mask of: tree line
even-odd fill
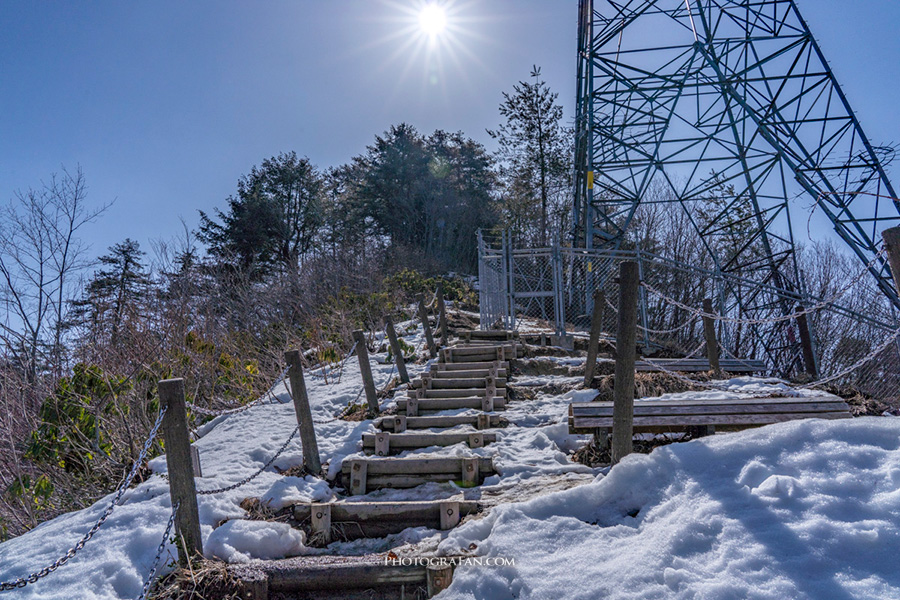
[[[461,132],[421,133],[405,122],[391,127],[345,164],[324,169],[294,150],[264,158],[238,179],[234,193],[212,212],[201,212],[198,227],[143,247],[134,239],[120,240],[94,260],[82,238],[85,227],[101,218],[108,205],[89,203],[85,174],[66,170],[32,189],[16,193],[0,214],[0,495],[0,539],[17,534],[58,513],[85,506],[108,491],[135,459],[158,410],[155,382],[171,376],[185,377],[189,402],[212,408],[235,406],[259,397],[282,371],[282,350],[300,346],[310,362],[334,360],[347,350],[352,329],[379,329],[382,314],[401,312],[417,293],[434,287],[436,277],[452,273],[471,274],[477,271],[476,230],[510,230],[521,244],[560,237],[568,227],[571,132],[562,122],[562,109],[536,70],[502,99],[500,128],[487,132],[500,148],[495,152]],[[444,277],[448,298],[472,305],[476,297],[464,279]]]

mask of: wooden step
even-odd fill
[[[486,393],[486,388],[469,388],[447,389],[425,389],[420,388],[407,390],[408,397],[439,398],[456,398],[483,397]],[[507,395],[507,388],[503,387],[495,388],[495,397],[499,396],[505,398]]]
[[[446,530],[456,526],[463,517],[483,511],[483,505],[475,501],[444,500],[438,501],[311,503],[295,505],[293,509],[294,518],[301,523],[309,521],[312,534],[311,542],[326,545],[335,539],[343,541],[365,538],[378,538],[397,533],[411,527],[427,527],[433,529]]]
[[[452,580],[453,566],[461,557],[434,557],[435,565],[429,566],[427,562],[394,564],[387,563],[384,554],[370,554],[363,556],[305,556],[269,561],[255,561],[251,564],[235,564],[226,566],[229,573],[238,583],[242,590],[242,597],[252,600],[269,600],[270,593],[279,597],[371,598],[376,600],[383,598],[419,598],[419,590],[426,589],[430,598],[449,586]]]
[[[414,388],[425,386],[430,389],[454,389],[481,388],[483,389],[487,387],[487,376],[479,378],[475,377],[459,378],[445,378],[447,377],[424,379],[418,378],[411,383]],[[506,387],[507,379],[498,377],[493,379],[495,387]]]
[[[488,376],[492,374],[491,369],[470,369],[468,370],[431,370],[429,373],[433,380],[444,379],[473,379],[477,378],[480,379]],[[498,369],[497,374],[498,379],[504,379],[508,378],[508,373],[506,369]]]
[[[517,339],[519,335],[518,331],[504,330],[471,330],[462,332],[459,337],[468,342],[478,340],[488,340],[492,341],[501,340],[508,340]]]
[[[480,485],[484,477],[494,473],[492,457],[437,457],[435,458],[385,458],[345,459],[342,464],[342,474],[345,487],[354,495],[361,495],[376,489],[387,488],[410,488],[430,482],[445,482],[456,481],[467,487]]]
[[[496,410],[504,410],[506,406],[506,399],[501,396],[495,396],[488,401],[485,397],[472,396],[474,397],[413,399],[416,406],[415,414],[410,414],[408,400],[401,399],[397,400],[398,410],[410,416],[417,416],[423,412],[430,412],[459,409],[474,409],[489,412]]]
[[[462,348],[457,347],[445,348],[440,351],[439,361],[445,363],[461,363],[484,362],[499,360],[501,355],[501,348],[488,346],[484,347]],[[502,357],[504,361],[516,358],[520,358],[524,356],[524,348],[519,347],[513,357],[512,353],[512,349],[503,349]]]
[[[445,372],[474,370],[491,369],[495,364],[499,369],[505,371],[509,370],[510,364],[508,360],[500,361],[486,360],[481,362],[451,363],[439,363],[441,362],[432,363],[431,368],[432,372],[438,371]]]
[[[386,456],[408,450],[424,448],[435,446],[445,447],[461,443],[465,443],[471,448],[481,447],[487,444],[495,442],[497,438],[497,433],[485,433],[479,432],[445,433],[393,433],[385,432],[373,434],[363,434],[362,439],[364,452],[381,456]]]
[[[440,415],[419,417],[400,415],[385,416],[375,421],[375,426],[381,430],[399,433],[412,429],[449,428],[464,425],[475,427],[480,430],[500,427],[500,416],[493,414],[472,414],[470,415]]]

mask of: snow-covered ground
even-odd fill
[[[657,448],[651,455],[630,455],[606,475],[598,475],[592,483],[525,502],[497,507],[483,520],[467,523],[452,531],[438,549],[448,554],[468,553],[473,546],[480,555],[515,559],[514,567],[458,567],[451,587],[441,598],[504,598],[731,599],[884,600],[900,598],[900,573],[895,564],[900,551],[900,419],[867,417],[851,420],[793,422]]]
[[[588,438],[568,434],[566,416],[569,402],[592,400],[593,391],[576,390],[556,395],[541,393],[533,400],[511,403],[502,414],[511,425],[498,431],[498,442],[473,450],[464,445],[421,449],[405,454],[419,456],[481,455],[493,457],[497,473],[478,488],[461,489],[452,484],[429,484],[410,490],[381,490],[367,494],[366,500],[463,498],[480,500],[492,509],[449,533],[419,527],[385,539],[334,543],[327,549],[306,548],[302,534],[282,523],[248,522],[240,502],[256,496],[276,509],[300,502],[338,500],[336,493],[325,481],[266,472],[238,490],[198,498],[205,554],[236,562],[308,553],[425,552],[466,553],[515,559],[515,567],[460,567],[447,597],[472,598],[900,598],[900,578],[888,564],[900,544],[900,420],[867,418],[850,421],[791,423],[668,446],[647,456],[633,455],[609,472],[572,463],[568,455]],[[155,475],[127,493],[104,526],[74,559],[37,583],[12,593],[17,598],[133,598],[139,594],[171,511],[167,481]],[[199,490],[234,484],[264,465],[289,436],[297,423],[287,390],[280,384],[272,391],[277,402],[260,404],[242,413],[221,417],[200,428],[199,447],[204,477],[196,481]],[[332,419],[350,402],[359,401],[362,384],[355,356],[351,357],[339,381],[306,375],[320,453],[332,476],[339,471],[342,459],[361,452],[361,433],[375,431],[372,421],[350,422]],[[107,497],[89,509],[64,515],[0,546],[0,581],[29,574],[58,558],[87,531],[110,501]],[[730,393],[819,394],[794,390],[775,380],[740,378],[718,384]],[[549,376],[518,377],[515,385],[573,387],[580,378]],[[282,470],[303,462],[299,439],[294,440],[273,466]],[[372,354],[373,373],[380,388],[395,373],[382,354]],[[422,331],[398,325],[407,342],[419,347]],[[166,471],[164,456],[150,462],[157,473]],[[560,364],[577,365],[579,359],[555,358]],[[408,365],[413,378],[425,365]],[[671,399],[708,392],[670,394]],[[167,546],[167,562],[175,550]]]

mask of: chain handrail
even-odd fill
[[[74,557],[97,532],[106,521],[119,502],[143,463],[156,437],[167,409],[162,408],[152,429],[138,457],[124,481],[120,484],[114,497],[101,516],[84,536],[62,556],[57,559],[50,565],[27,576],[8,581],[0,581],[0,591],[6,591],[23,587],[36,582],[54,571]]]
[[[159,545],[157,551],[154,561],[142,589],[141,593],[136,600],[144,600],[152,588],[155,582],[155,576],[158,569],[160,560],[165,549],[176,518],[177,511],[180,505],[178,502],[172,507],[171,515]]]
[[[221,488],[209,490],[197,490],[197,495],[212,495],[227,492],[238,488],[248,483],[257,477],[273,464],[276,459],[284,452],[290,443],[299,432],[299,426],[297,426],[281,447],[271,458],[267,463],[257,471],[251,475],[234,484]]]
[[[286,367],[280,376],[269,388],[263,395],[247,404],[242,406],[218,410],[207,409],[190,402],[185,402],[186,406],[193,411],[208,416],[218,416],[235,414],[240,413],[260,404],[265,400],[270,398],[276,401],[276,397],[274,391],[278,384],[284,382],[289,368]]]

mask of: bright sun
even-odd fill
[[[436,4],[428,4],[419,12],[419,25],[422,32],[431,37],[437,36],[445,29],[447,21],[445,12],[443,8]]]

